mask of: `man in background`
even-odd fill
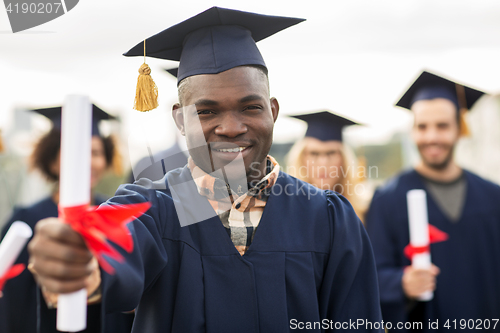
[[[422,160],[413,168],[403,172],[389,181],[386,185],[376,191],[367,216],[366,225],[374,249],[378,273],[383,315],[385,321],[422,323],[423,331],[433,331],[428,322],[438,321],[438,330],[458,329],[461,320],[473,325],[467,329],[487,327],[493,328],[493,321],[500,313],[500,212],[500,187],[462,168],[455,163],[453,156],[455,146],[466,129],[463,113],[472,106],[484,93],[424,71],[396,105],[413,111],[414,119],[412,134]],[[409,230],[406,194],[411,189],[424,189],[427,193],[428,219],[430,224],[447,233],[449,240],[431,245],[430,249],[433,265],[428,269],[414,269],[403,253],[405,247],[409,242]],[[434,291],[433,299],[426,302],[418,301],[419,296],[428,291]],[[496,325],[496,331],[500,330],[500,325]]]

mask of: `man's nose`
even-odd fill
[[[437,141],[439,137],[437,129],[433,127],[429,128],[428,128],[424,136],[427,143],[431,143]]]
[[[233,138],[245,133],[249,130],[242,120],[240,116],[232,112],[228,112],[228,114],[224,115],[221,119],[220,123],[215,129],[215,134],[218,135]]]

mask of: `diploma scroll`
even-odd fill
[[[408,213],[409,221],[410,245],[414,248],[426,248],[428,249],[412,255],[412,265],[414,268],[427,269],[431,267],[431,255],[429,249],[430,240],[429,235],[428,215],[426,197],[426,191],[419,189],[408,191],[407,196]],[[427,291],[420,296],[417,300],[424,301],[430,301],[433,297],[433,291]]]
[[[15,221],[11,226],[5,236],[0,246],[0,277],[4,276],[4,275],[9,269],[15,261],[26,244],[32,235],[32,229],[24,222],[19,221]]]
[[[62,109],[60,168],[60,200],[59,205],[63,208],[90,204],[91,138],[92,106],[87,96],[68,95]],[[57,311],[57,330],[67,332],[77,332],[86,329],[87,305],[87,291],[83,289],[73,293],[59,295]]]

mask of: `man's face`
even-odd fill
[[[414,117],[413,137],[418,149],[423,162],[427,166],[433,169],[440,170],[446,167],[452,161],[454,147],[459,139],[459,129],[456,117],[456,107],[451,101],[441,98],[430,100],[421,100],[414,103],[411,109],[414,113]]]
[[[227,164],[235,161],[238,157],[243,158],[243,163],[239,162],[240,168],[244,162],[244,172],[248,181],[258,180],[264,176],[266,158],[272,143],[273,127],[278,115],[279,107],[277,100],[269,97],[267,78],[257,68],[249,67],[237,67],[218,74],[193,76],[189,78],[188,85],[183,93],[183,108],[174,104],[173,115],[178,127],[185,136],[190,153],[196,165],[208,173],[224,168],[227,177],[231,179],[243,175],[242,170],[233,170],[238,163]]]

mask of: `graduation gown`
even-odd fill
[[[375,192],[366,220],[367,228],[374,249],[379,279],[382,310],[386,321],[407,321],[410,315],[421,315],[419,320],[424,320],[424,331],[428,331],[428,320],[439,320],[439,329],[446,330],[445,323],[449,320],[490,319],[500,318],[500,187],[464,170],[467,185],[466,196],[461,217],[457,222],[451,222],[442,212],[430,194],[427,195],[428,217],[429,223],[449,234],[449,240],[439,243],[431,244],[431,257],[434,264],[439,267],[441,272],[437,277],[437,284],[433,300],[426,302],[409,302],[405,297],[401,284],[404,266],[410,265],[410,260],[403,255],[403,249],[409,242],[409,231],[406,193],[412,189],[426,189],[422,179],[414,169],[403,173],[393,179],[384,187]],[[500,331],[500,323],[496,326],[496,331]],[[407,306],[414,311],[406,311]]]
[[[130,254],[120,251],[126,258],[124,265],[112,262],[117,274],[109,275],[102,271],[103,305],[106,311],[122,311],[137,308],[133,332],[207,332],[212,333],[235,332],[290,332],[291,320],[299,322],[319,322],[324,319],[336,322],[347,322],[362,319],[379,323],[381,319],[376,272],[371,246],[366,232],[347,200],[334,192],[324,192],[281,172],[266,205],[252,244],[242,257],[237,250],[217,215],[203,221],[180,227],[173,198],[183,200],[182,205],[177,207],[188,219],[197,215],[197,211],[207,209],[208,201],[198,194],[189,169],[186,167],[169,172],[160,183],[142,179],[135,184],[122,185],[108,204],[122,204],[149,201],[153,204],[148,212],[128,225],[134,238],[134,251]],[[184,183],[188,184],[181,193],[174,193],[168,184]],[[358,331],[383,332],[362,327]],[[324,331],[318,328],[309,331],[314,332]]]
[[[131,171],[128,177],[128,182],[133,183],[136,179],[147,178],[154,181],[162,179],[167,172],[184,166],[187,164],[187,157],[177,142],[168,149],[156,153],[153,157],[153,162],[151,161],[151,157],[147,156],[140,159],[136,164],[134,168],[140,171],[136,178],[134,177],[134,173]]]
[[[41,297],[31,272],[26,269],[18,276],[6,282],[3,292],[4,296],[0,300],[0,333],[32,333],[37,332],[37,302],[39,305],[39,309],[44,315],[40,317],[44,322],[41,332],[46,333],[54,333],[58,332],[55,327],[56,319],[56,310],[49,310]],[[2,240],[12,223],[18,220],[25,222],[33,229],[38,221],[45,218],[58,216],[58,208],[54,201],[50,197],[40,201],[29,207],[25,208],[16,209],[8,222],[2,231]],[[105,332],[116,333],[125,333],[131,331],[133,318],[133,314],[127,314],[117,313],[108,315],[108,328]],[[99,332],[101,323],[101,304],[89,306],[88,324],[87,322],[88,329],[83,332]],[[26,246],[17,259],[16,263],[23,263],[27,265],[29,256]],[[100,204],[105,201],[105,198],[96,196],[94,200],[94,204]]]

